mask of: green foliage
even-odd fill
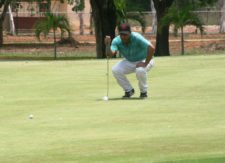
[[[128,22],[128,20],[134,20],[138,22],[139,22],[142,27],[142,31],[144,32],[146,26],[146,22],[142,13],[140,12],[129,13],[127,10],[127,1],[125,0],[114,0],[114,4],[116,8],[117,22],[117,24],[120,24],[124,22]]]
[[[194,26],[201,31],[202,34],[203,30],[203,25],[200,19],[197,14],[193,12],[193,6],[191,5],[187,5],[182,7],[182,9],[178,9],[174,4],[168,11],[166,15],[162,18],[160,25],[160,31],[164,26],[168,26],[172,24],[174,25],[174,31],[177,32],[179,28],[180,30],[181,28],[181,53],[184,54],[184,45],[183,28],[187,25],[192,25]]]
[[[174,3],[177,7],[181,8],[187,5],[191,5],[192,6],[194,10],[201,8],[207,7],[207,6],[209,7],[216,3],[218,0],[185,0],[179,1],[181,0],[175,0]]]
[[[193,11],[192,13],[193,7],[189,5],[187,6],[181,7],[183,8],[179,10],[177,7],[173,6],[169,9],[167,14],[165,15],[161,21],[161,25],[162,27],[168,25],[173,24],[174,26],[175,31],[179,30],[178,29],[187,25],[193,25],[197,27],[202,33],[203,31],[203,25],[197,14],[196,15]]]
[[[71,9],[74,11],[79,12],[77,11],[82,11],[85,7],[85,5],[84,0],[75,0],[75,4],[77,4]]]
[[[204,6],[209,6],[214,4],[219,0],[196,0],[197,5],[199,6],[206,7]]]
[[[40,40],[40,36],[42,32],[45,36],[48,35],[51,30],[53,30],[54,40],[54,58],[56,59],[57,52],[56,49],[56,30],[59,29],[60,29],[61,33],[61,37],[63,36],[64,32],[68,32],[69,38],[70,36],[70,31],[69,22],[66,16],[64,15],[56,15],[52,13],[45,13],[46,19],[38,22],[38,23],[35,24],[35,33],[36,37]]]
[[[73,5],[73,6],[72,10],[76,12],[84,10],[85,6],[85,4],[84,0],[60,0],[61,3],[65,3],[66,2],[71,5]]]
[[[114,0],[114,4],[116,8],[117,13],[116,11],[117,18],[119,21],[120,22],[118,23],[127,22],[127,11],[126,4],[126,0]]]
[[[44,2],[51,3],[51,0],[28,0],[28,2],[38,2],[39,3]]]
[[[45,13],[46,19],[38,22],[35,25],[35,33],[36,37],[40,39],[40,36],[42,32],[45,36],[48,35],[51,30],[55,31],[59,28],[61,30],[62,34],[67,31],[70,36],[70,29],[68,20],[66,16],[64,15],[56,15],[52,13]]]
[[[138,11],[140,12],[145,11],[149,11],[151,10],[150,6],[151,8],[150,4],[151,5],[149,0],[126,0],[127,6],[127,10],[130,11]]]

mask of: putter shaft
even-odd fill
[[[106,50],[107,64],[107,75],[106,73],[107,77],[107,98],[109,95],[109,55],[108,54],[110,50],[110,44],[106,44]]]

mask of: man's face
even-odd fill
[[[130,37],[130,33],[128,34],[120,34],[120,37],[122,41],[126,44],[129,43]]]

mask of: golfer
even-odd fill
[[[147,79],[147,72],[153,67],[154,63],[153,57],[154,51],[154,47],[151,43],[151,42],[146,39],[140,34],[136,32],[131,32],[131,28],[129,24],[125,23],[124,23],[118,26],[119,35],[113,39],[111,43],[111,40],[110,36],[106,36],[105,39],[105,43],[108,44],[112,43],[111,44],[111,52],[107,52],[110,57],[117,54],[118,53],[125,58],[124,59],[124,60],[119,61],[116,65],[113,66],[112,71],[112,72],[118,83],[123,89],[125,92],[125,96],[124,94],[123,98],[130,98],[135,92],[134,88],[132,86],[125,75],[132,73],[136,73],[136,78],[137,78],[140,91],[140,98],[146,98],[148,97],[147,92],[148,88]]]

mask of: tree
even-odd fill
[[[90,0],[91,7],[92,11],[91,16],[92,16],[95,28],[96,44],[96,48],[97,58],[106,58],[105,49],[104,39],[106,35],[112,36],[110,37],[113,38],[115,37],[116,19],[116,12],[115,7],[112,0]],[[78,11],[82,11],[84,8],[84,0],[59,0],[62,2],[66,2],[71,5],[75,5],[74,6],[72,10],[77,12]]]
[[[83,13],[78,11],[83,11],[85,7],[85,3],[84,0],[67,0],[67,2],[71,5],[73,5],[72,11],[79,12],[78,14],[80,22],[80,34],[83,35],[84,33],[83,24],[84,26]],[[61,0],[62,2],[64,1],[62,0]]]
[[[106,35],[109,35],[112,39],[115,37],[116,19],[116,10],[114,4],[112,0],[90,0],[90,2],[92,9],[92,13],[95,27],[96,45],[97,58],[106,58],[105,49],[104,39]]]
[[[204,7],[208,5],[211,5],[218,1],[218,0],[178,0],[153,0],[156,11],[157,18],[157,22],[158,26],[157,27],[156,46],[156,50],[155,55],[158,56],[168,56],[170,55],[169,48],[169,25],[168,25],[161,27],[161,25],[163,17],[167,14],[168,9],[172,6],[174,2],[178,3],[182,6],[184,6],[187,4],[191,4],[193,7],[193,9],[196,9]]]
[[[68,20],[66,16],[64,15],[54,15],[54,14],[49,12],[45,14],[46,17],[47,18],[43,20],[38,22],[37,23],[35,26],[35,33],[36,37],[40,40],[41,33],[42,33],[46,36],[48,35],[51,30],[53,30],[54,42],[54,57],[56,60],[57,55],[57,51],[56,50],[57,46],[56,39],[56,33],[57,29],[60,29],[61,33],[68,32],[68,36],[70,37],[70,29]]]
[[[166,26],[161,27],[161,21],[162,19],[166,14],[169,8],[172,4],[174,0],[153,0],[156,11],[157,22],[157,26],[156,43],[156,48],[155,55],[158,56],[168,56],[170,55],[169,48],[169,25],[164,25]]]
[[[106,57],[105,50],[104,39],[106,35],[110,35],[112,40],[115,36],[115,31],[116,27],[119,23],[123,21],[127,21],[129,19],[133,19],[139,22],[145,28],[145,24],[144,20],[141,15],[137,13],[127,14],[126,1],[124,0],[114,0],[116,1],[110,0],[90,0],[91,5],[92,9],[92,13],[95,26],[96,44],[97,58],[104,58]]]
[[[14,2],[19,2],[16,0],[0,0],[0,12],[1,10],[0,15],[0,48],[3,44],[3,23],[8,10],[9,5],[13,3]],[[27,0],[30,2],[34,2],[34,1],[38,2],[47,1],[49,3],[52,1],[50,0]]]
[[[163,17],[161,25],[161,27],[173,24],[174,26],[174,30],[177,31],[178,31],[179,28],[181,31],[181,50],[182,56],[184,53],[184,39],[183,28],[187,25],[192,25],[197,27],[201,32],[202,34],[203,30],[203,25],[197,14],[193,12],[193,6],[187,5],[183,7],[180,9],[174,5],[169,9],[167,14]]]

